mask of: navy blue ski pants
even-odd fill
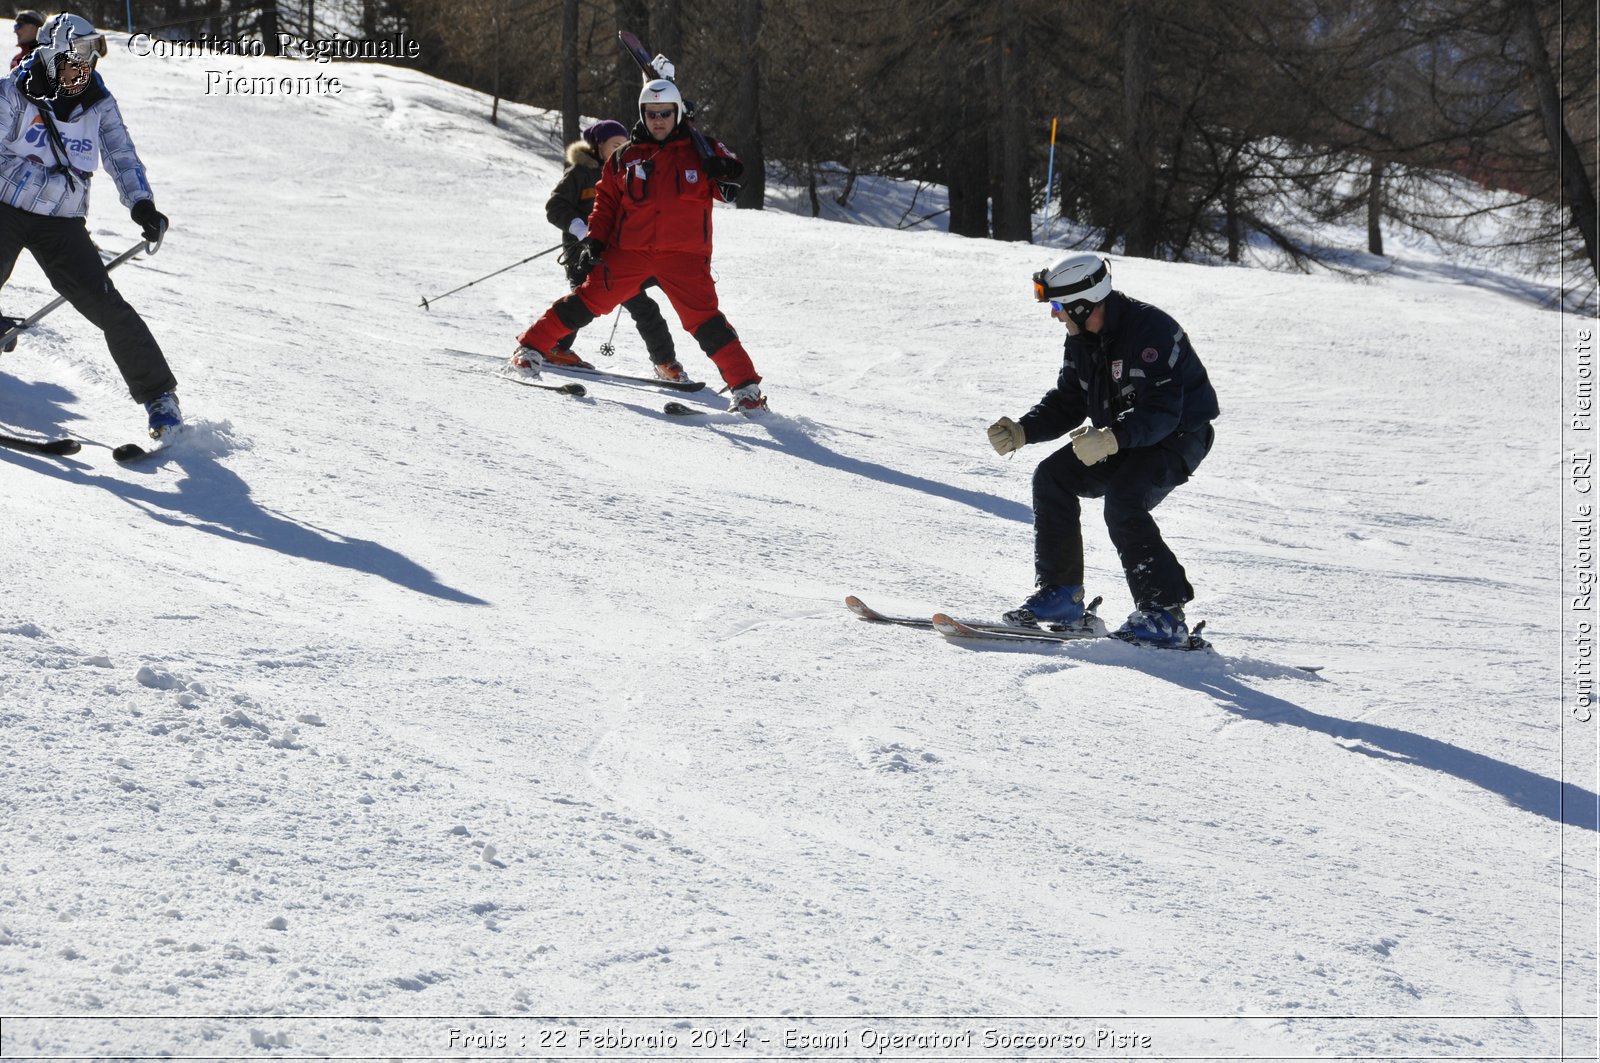
[[[1036,575],[1039,585],[1082,585],[1085,581],[1080,498],[1104,498],[1104,517],[1111,540],[1117,550],[1134,603],[1140,608],[1158,608],[1187,604],[1194,596],[1185,571],[1163,539],[1150,512],[1176,487],[1186,482],[1210,448],[1214,435],[1209,426],[1176,444],[1137,448],[1120,452],[1094,466],[1085,466],[1067,445],[1040,462],[1033,477]]]

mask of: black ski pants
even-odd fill
[[[654,364],[666,364],[676,360],[675,347],[669,327],[659,306],[643,289],[621,305],[630,314],[641,337],[645,343],[650,361]],[[579,330],[574,330],[557,342],[558,349],[570,350]],[[569,282],[574,279],[570,267],[568,273]]]
[[[1124,450],[1093,466],[1085,466],[1068,445],[1041,461],[1033,477],[1036,576],[1040,585],[1083,585],[1085,570],[1079,499],[1104,497],[1104,515],[1110,539],[1117,550],[1134,603],[1141,609],[1180,606],[1192,600],[1193,592],[1185,571],[1163,539],[1150,512],[1176,487],[1186,482],[1210,448],[1214,435],[1209,426],[1175,446],[1161,445]]]
[[[107,346],[135,401],[145,403],[178,386],[162,351],[140,316],[118,293],[88,233],[84,218],[44,216],[0,204],[0,287],[8,281],[21,250],[30,250],[53,288],[105,335]]]

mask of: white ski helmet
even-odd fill
[[[62,13],[51,17],[40,30],[38,36],[39,47],[34,52],[33,61],[44,65],[53,77],[61,78],[60,62],[66,58],[81,66],[92,67],[99,56],[106,54],[107,48],[105,37],[86,19],[76,14]],[[78,82],[78,92],[87,84],[87,77]]]
[[[1033,278],[1036,299],[1059,305],[1080,329],[1095,309],[1112,291],[1109,261],[1092,252],[1075,252],[1064,257],[1051,266],[1035,274]]]
[[[684,101],[678,88],[673,82],[663,79],[655,79],[646,83],[642,89],[639,98],[639,109],[640,121],[644,119],[644,107],[648,104],[662,105],[669,104],[676,104],[676,116],[674,120],[674,129],[684,116]]]

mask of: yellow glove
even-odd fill
[[[1026,444],[1025,431],[1017,422],[1008,417],[1002,417],[988,428],[987,432],[990,443],[998,454],[1005,455],[1019,449]]]
[[[1070,433],[1071,445],[1076,456],[1086,466],[1094,465],[1117,453],[1119,446],[1112,428],[1095,428],[1084,424]]]

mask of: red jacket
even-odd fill
[[[723,198],[716,182],[706,173],[703,162],[687,132],[680,126],[665,142],[635,141],[616,154],[605,166],[597,186],[595,205],[589,220],[590,234],[611,249],[652,252],[693,252],[711,255],[713,201]],[[720,142],[713,142],[718,155],[734,158]]]

